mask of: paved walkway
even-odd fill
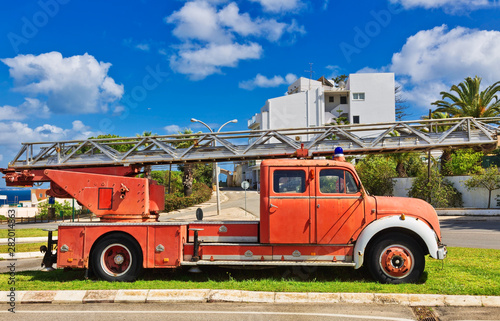
[[[500,296],[431,295],[419,294],[356,293],[274,292],[231,290],[190,289],[174,290],[152,290],[86,290],[77,291],[73,290],[59,291],[0,291],[0,305],[8,306],[12,301],[23,304],[38,303],[64,304],[73,303],[158,303],[179,302],[204,303],[224,302],[243,303],[337,303],[360,304],[373,304],[415,306],[452,306],[463,307],[467,306],[480,307],[500,307]]]

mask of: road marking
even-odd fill
[[[304,316],[327,317],[352,318],[374,320],[406,321],[415,321],[411,319],[384,317],[357,315],[339,314],[323,313],[277,312],[255,311],[167,311],[163,310],[155,311],[144,311],[140,310],[136,311],[132,311],[126,310],[127,314],[133,313],[142,314],[163,314],[167,313],[172,314],[194,314],[198,315],[207,314],[234,314],[249,315],[247,314],[256,315],[279,315]],[[35,314],[43,313],[44,314],[69,314],[74,313],[83,314],[81,313],[90,314],[123,314],[124,311],[115,311],[99,310],[87,311],[83,310],[73,311],[56,310],[50,311],[29,311],[17,310],[16,313]],[[0,313],[12,313],[8,311],[0,311]]]

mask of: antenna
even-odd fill
[[[305,70],[305,72],[309,72],[310,73],[309,82],[309,90],[311,90],[311,80],[313,76],[314,71],[313,71],[312,67],[313,63],[309,63],[310,67],[310,70]]]

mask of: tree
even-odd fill
[[[362,181],[364,186],[371,195],[392,195],[394,184],[392,178],[396,177],[395,164],[392,160],[384,157],[376,156],[367,156],[366,158],[358,162],[356,169]]]
[[[193,164],[189,163],[185,163],[187,164],[179,165],[179,169],[181,169],[183,173],[183,177],[182,182],[185,196],[191,196],[192,192],[194,178],[193,171]],[[189,138],[193,138],[193,140],[182,141],[175,144],[177,148],[188,148],[194,144],[194,139],[196,137],[187,137]],[[186,129],[182,132],[177,133],[183,135],[188,135],[194,132],[190,129]]]
[[[493,84],[482,91],[480,91],[480,86],[482,78],[476,76],[473,78],[469,77],[465,78],[465,81],[451,87],[450,92],[441,92],[442,100],[435,101],[431,104],[437,106],[436,111],[449,113],[452,117],[493,117],[500,114],[500,102],[496,93],[500,91],[500,81]]]
[[[134,144],[124,143],[124,140],[120,140],[106,141],[105,140],[100,142],[101,143],[114,143],[108,146],[118,151],[119,152],[126,152],[131,149],[133,148]],[[98,135],[97,137],[90,137],[87,139],[104,139],[108,138],[112,139],[117,138],[121,138],[121,136],[110,134],[106,134],[102,135]],[[82,154],[88,151],[92,148],[92,147],[88,145],[83,147],[76,153],[78,154]],[[101,151],[97,149],[94,149],[93,153],[98,154],[96,153],[101,153]]]
[[[338,87],[340,82],[341,82],[341,81],[345,83],[347,81],[348,77],[348,75],[342,74],[334,77],[332,77],[332,79],[335,83],[335,86]]]
[[[383,156],[394,161],[396,165],[395,169],[397,173],[397,177],[413,177],[418,175],[424,171],[424,165],[421,159],[420,154],[413,152],[408,152],[404,153],[391,153]]]
[[[477,152],[472,149],[460,149],[453,151],[451,158],[446,164],[446,172],[451,173],[451,175],[467,175],[476,173],[481,170],[481,166],[482,160],[484,156],[483,152]]]
[[[409,197],[419,198],[424,200],[431,204],[432,206],[440,208],[447,207],[460,207],[463,205],[461,193],[454,187],[452,183],[446,180],[435,167],[432,171],[432,175],[428,178],[425,172],[419,175],[414,181],[408,193]]]
[[[441,174],[446,176],[450,176],[452,174],[447,166],[447,163],[451,160],[452,156],[452,149],[450,148],[444,148],[441,157],[440,161],[441,163]],[[431,119],[441,119],[452,118],[448,112],[445,112],[435,111],[431,113]],[[445,126],[438,126],[434,129],[438,132],[443,132],[449,129],[452,126],[443,125]],[[427,116],[423,116],[422,119],[429,119],[429,117]]]
[[[479,173],[472,175],[472,177],[464,183],[464,184],[469,191],[476,188],[486,188],[488,191],[488,208],[492,207],[491,206],[491,194],[493,190],[500,189],[500,174],[496,166],[492,166],[489,168],[480,170]]]
[[[396,85],[398,86],[395,86],[395,116],[397,121],[402,121],[405,117],[412,116],[407,111],[409,108],[406,98],[404,98],[402,94],[402,90],[400,85]]]

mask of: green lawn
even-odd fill
[[[31,229],[15,229],[15,236],[16,238],[25,237],[46,237],[48,236],[48,232],[41,229],[33,228],[29,228]],[[7,238],[8,236],[8,232],[10,232],[6,229],[1,229],[0,232],[0,238]],[[54,231],[52,236],[57,236],[58,231]]]
[[[32,252],[39,251],[41,245],[47,245],[47,242],[42,242],[40,243],[28,243],[26,244],[16,243],[15,248],[15,252]],[[7,245],[0,245],[0,253],[9,253],[9,246]]]
[[[200,288],[217,289],[233,289],[257,291],[302,292],[366,292],[389,293],[414,293],[468,295],[500,295],[500,250],[453,248],[449,249],[449,257],[443,262],[428,258],[424,274],[419,284],[387,285],[374,282],[366,271],[349,268],[281,268],[262,270],[233,270],[225,268],[203,268],[204,273],[192,274],[184,270],[169,271],[165,270],[147,270],[140,279],[132,283],[114,283],[92,280],[84,280],[84,270],[44,272],[20,272],[16,274],[16,290],[79,290],[102,289],[196,289]],[[0,290],[8,290],[8,275],[0,274]]]

